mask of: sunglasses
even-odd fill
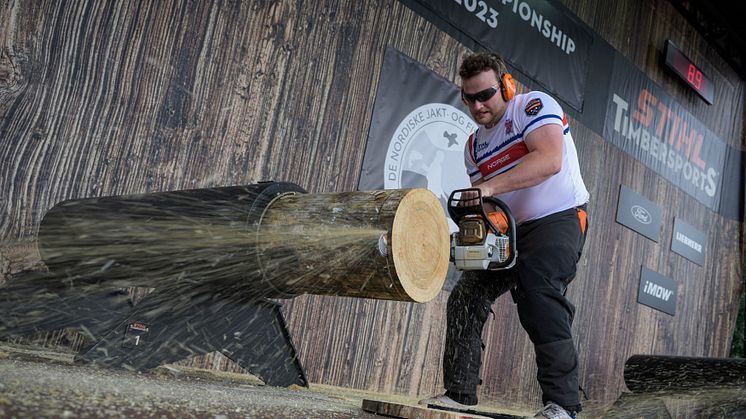
[[[461,93],[463,100],[472,104],[476,103],[478,100],[481,104],[491,99],[498,91],[497,85],[493,85],[489,88],[473,94],[467,94],[462,89]]]

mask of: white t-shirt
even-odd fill
[[[518,223],[536,219],[584,204],[589,200],[589,194],[581,177],[576,149],[569,128],[566,117],[558,103],[548,95],[542,92],[533,91],[528,93],[516,95],[507,105],[506,112],[498,123],[491,129],[481,127],[469,137],[465,149],[465,162],[468,174],[472,183],[482,179],[486,181],[499,174],[510,170],[522,161],[528,150],[524,140],[529,133],[545,124],[557,124],[563,127],[564,141],[561,171],[536,186],[496,195],[507,204]]]

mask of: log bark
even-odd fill
[[[738,358],[716,358],[652,355],[633,355],[626,361],[624,369],[624,380],[629,390],[636,393],[655,392],[680,392],[688,390],[701,389],[716,387],[746,387],[746,360]]]

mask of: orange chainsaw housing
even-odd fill
[[[498,229],[501,234],[506,234],[508,230],[508,221],[506,216],[504,212],[500,211],[496,211],[487,213],[488,218]]]

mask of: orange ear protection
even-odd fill
[[[512,75],[508,73],[504,73],[500,78],[500,88],[502,97],[506,103],[509,101],[515,96],[516,90],[516,86],[514,81]]]
[[[500,74],[498,82],[502,98],[506,102],[510,101],[515,96],[517,89],[515,82],[511,74],[507,72],[507,69],[502,59],[496,54],[477,54],[466,59],[489,60],[488,67],[492,69],[495,75]],[[462,100],[465,105],[469,106],[469,104],[462,89]],[[484,61],[480,61],[479,64],[485,64]],[[482,102],[490,98],[479,100]],[[471,97],[475,95],[467,95]]]
[[[503,100],[506,102],[510,101],[515,95],[517,90],[515,82],[511,74],[507,72],[507,69],[504,62],[500,56],[494,53],[489,55],[493,61],[496,67],[502,70],[502,73],[499,78],[500,89]]]

